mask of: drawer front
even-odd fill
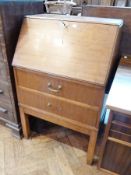
[[[0,81],[4,81],[2,80],[7,81],[7,78],[6,67],[5,63],[2,61],[0,61]]]
[[[9,112],[7,111],[8,110],[2,107],[0,107],[0,120],[3,119],[8,119]]]
[[[87,105],[77,102],[76,103],[72,103],[72,101],[68,100],[61,100],[63,99],[52,95],[51,95],[44,93],[40,93],[36,91],[31,91],[24,88],[19,88],[18,91],[19,103],[32,107],[49,112],[50,113],[59,115],[62,118],[67,118],[71,120],[77,121],[81,123],[93,126],[96,126],[97,121],[98,117],[98,111],[96,111],[87,107]]]
[[[115,112],[113,112],[113,120],[116,121],[124,123],[128,125],[131,125],[131,116],[128,116],[128,115]]]
[[[3,56],[1,51],[1,47],[0,49],[0,63],[3,59]]]
[[[123,132],[119,132],[114,130],[110,130],[109,135],[110,136],[117,139],[131,143],[131,135],[122,133]]]
[[[0,118],[6,119],[12,121],[14,121],[14,118],[12,110],[12,105],[9,93],[9,86],[8,82],[6,82],[0,81]]]
[[[131,125],[128,125],[120,122],[112,121],[111,126],[111,130],[117,131],[118,132],[122,132],[120,133],[131,135]]]
[[[0,45],[0,62],[3,61],[3,57],[1,47]]]
[[[91,85],[85,85],[70,81],[70,80],[59,78],[54,77],[46,74],[42,75],[37,73],[31,72],[29,72],[22,70],[17,69],[16,75],[17,79],[18,86],[21,86],[36,90],[41,91],[39,92],[44,92],[58,96],[59,96],[76,101],[77,101],[91,105],[100,107],[102,103],[103,95],[103,88]]]
[[[11,100],[9,99],[4,98],[2,99],[1,97],[0,103],[0,107],[4,108],[10,111],[12,111],[12,109]]]
[[[0,117],[5,118],[7,119],[8,115],[8,110],[0,105]]]
[[[14,121],[14,118],[12,110],[11,110],[7,108],[3,107],[4,106],[0,104],[0,120],[3,119],[10,121]]]
[[[5,99],[9,100],[10,99],[9,90],[9,84],[6,80],[6,82],[2,81],[0,81],[0,100]]]

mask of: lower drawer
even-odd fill
[[[89,106],[85,104],[68,100],[69,99],[64,99],[60,97],[59,98],[55,96],[48,94],[44,93],[40,93],[40,92],[27,89],[23,88],[19,88],[18,90],[19,94],[18,92],[19,103],[32,107],[42,110],[59,115],[59,116],[68,118],[68,119],[80,122],[81,123],[93,126],[97,126],[96,125],[98,118],[98,114],[99,114],[98,110],[97,110],[91,106]]]

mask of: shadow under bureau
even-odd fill
[[[51,15],[37,15],[33,16],[27,16],[24,21],[14,57],[13,63],[16,83],[18,99],[24,136],[28,138],[30,134],[30,130],[28,118],[28,114],[63,126],[88,135],[90,136],[88,151],[87,161],[90,165],[93,159],[97,136],[101,111],[102,107],[105,88],[110,72],[117,54],[117,50],[119,38],[120,30],[123,24],[122,20],[117,20],[94,18]]]

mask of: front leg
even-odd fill
[[[91,165],[93,161],[96,144],[97,136],[97,131],[91,131],[89,142],[87,154],[87,164],[90,164]]]
[[[24,110],[21,106],[20,108],[20,114],[22,126],[23,133],[25,138],[29,138],[30,134],[30,128],[28,115],[24,113]]]

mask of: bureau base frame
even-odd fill
[[[40,110],[31,108],[31,107],[20,106],[20,113],[22,125],[24,137],[27,139],[29,138],[31,133],[30,129],[29,120],[29,115],[31,115],[44,120],[60,125],[65,127],[79,132],[90,136],[88,145],[87,156],[87,164],[92,164],[94,156],[95,149],[97,137],[98,131],[97,129],[90,127],[87,128],[83,125],[79,125],[74,122],[72,123],[67,120],[67,121],[59,119],[59,116],[56,115],[55,118],[53,114],[53,120],[52,117],[47,112],[47,114]]]

